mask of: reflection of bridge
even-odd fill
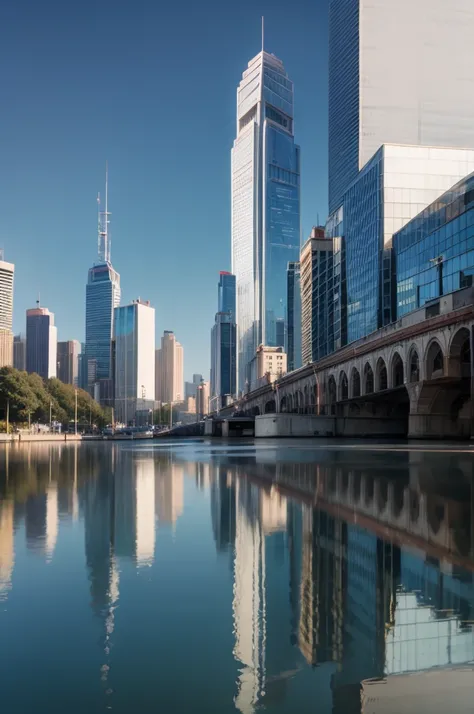
[[[260,415],[281,413],[320,416],[367,421],[366,433],[370,433],[370,422],[382,419],[405,422],[405,433],[413,437],[470,437],[472,430],[472,385],[471,348],[474,320],[474,290],[467,289],[444,297],[433,303],[402,318],[397,322],[330,355],[319,362],[290,373],[275,383],[267,385],[247,395],[238,406],[244,414]],[[332,432],[323,428],[322,433]]]

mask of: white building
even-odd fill
[[[128,305],[115,308],[114,323],[115,351],[115,419],[126,424],[135,422],[137,410],[152,409],[154,404],[155,386],[155,310],[149,303],[138,299]]]
[[[47,309],[39,306],[35,308],[27,310],[26,315],[26,337],[27,341],[26,354],[26,370],[30,373],[36,373],[45,379],[56,377],[57,371],[57,328],[54,323],[54,314]]]
[[[13,366],[13,336],[12,332],[13,300],[14,264],[0,260],[0,366]]]

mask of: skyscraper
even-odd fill
[[[3,253],[0,251],[0,367],[13,365],[13,336],[12,329],[13,307],[14,264],[3,261]]]
[[[79,355],[81,351],[81,344],[76,340],[68,340],[70,341],[58,342],[57,349],[57,359],[58,365],[57,376],[63,383],[78,386],[79,362]]]
[[[14,336],[13,345],[13,364],[14,368],[22,371],[26,370],[26,339],[20,334]]]
[[[173,332],[166,330],[161,339],[161,348],[157,349],[155,355],[155,399],[163,403],[178,402],[184,401],[183,349],[182,345],[177,341]]]
[[[232,272],[236,277],[237,305],[236,313],[237,335],[238,389],[242,391],[249,378],[249,365],[259,345],[277,346],[277,320],[286,318],[286,273],[288,262],[298,260],[300,243],[300,152],[294,141],[293,110],[293,87],[280,60],[263,50],[250,61],[237,90],[237,134],[232,151]]]
[[[333,276],[333,240],[324,237],[324,228],[313,227],[311,235],[302,247],[300,259],[301,287],[302,363],[307,364],[321,359],[332,351],[334,347]]]
[[[210,384],[211,410],[225,406],[228,400],[236,394],[236,327],[235,320],[236,308],[235,275],[221,270],[218,285],[218,311],[215,316],[215,322],[211,331],[211,373]]]
[[[474,8],[471,0],[452,0],[448,3],[430,0],[351,0],[331,0],[329,27],[329,209],[331,213],[341,205],[343,195],[362,168],[383,144],[422,145],[436,147],[474,148],[474,76],[466,70],[471,61],[471,39],[474,29]]]
[[[197,387],[196,402],[196,413],[199,419],[201,418],[209,413],[209,405],[210,389],[210,385],[208,381],[204,381]]]
[[[57,369],[57,329],[54,323],[54,315],[47,308],[37,307],[26,311],[26,337],[27,341],[26,352],[26,370],[30,373],[36,373],[45,379],[56,377]]]
[[[236,296],[236,280],[234,274],[224,271],[220,272],[218,287],[218,307],[217,312],[224,313],[232,313],[235,322]]]
[[[302,366],[301,346],[301,324],[302,320],[301,311],[300,267],[300,262],[292,262],[288,264],[287,279],[287,330],[285,350],[287,355],[288,372],[292,371]]]
[[[98,200],[99,212],[98,239],[98,261],[89,269],[86,290],[85,360],[88,365],[84,365],[84,374],[88,375],[88,384],[83,386],[92,390],[95,381],[112,378],[111,361],[111,343],[113,332],[114,309],[119,305],[121,296],[120,281],[120,275],[114,269],[111,263],[110,216],[108,209],[108,177],[106,173],[106,185],[105,210],[101,210],[100,196]]]
[[[136,412],[153,408],[155,391],[155,311],[148,302],[137,300],[128,305],[115,308],[114,325],[115,355],[115,412],[117,420],[126,424],[136,421]]]

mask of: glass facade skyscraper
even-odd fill
[[[287,291],[286,271],[288,263],[298,260],[300,243],[300,161],[299,148],[294,142],[293,109],[293,85],[286,73],[282,62],[272,54],[262,51],[248,63],[237,91],[237,134],[232,151],[232,272],[236,276],[237,310],[238,389],[242,391],[249,380],[249,365],[259,345],[276,346],[281,336],[277,321],[285,320]]]
[[[236,310],[236,283],[234,275],[221,270],[218,285],[218,311],[215,317],[215,322],[211,331],[211,361],[210,384],[211,410],[218,409],[225,406],[229,398],[233,398],[236,394],[236,322],[235,318]]]
[[[300,262],[292,262],[288,264],[287,279],[287,332],[285,349],[287,353],[287,368],[289,372],[297,369],[302,366],[301,346],[301,328],[302,324],[301,305],[300,266]]]
[[[465,69],[471,65],[471,40],[474,30],[474,9],[471,0],[453,0],[443,3],[426,0],[331,0],[329,28],[329,209],[331,213],[341,205],[343,196],[362,168],[383,144],[396,144],[467,148],[474,147],[474,75]]]
[[[333,239],[324,237],[324,229],[315,227],[308,239],[302,247],[300,259],[301,283],[302,361],[304,365],[321,359],[334,350],[334,300],[333,277],[334,270],[333,261]]]
[[[235,275],[225,271],[220,272],[218,287],[218,312],[223,313],[232,313],[235,322],[236,298],[236,282]]]
[[[110,262],[95,265],[89,269],[86,290],[86,331],[85,354],[87,361],[95,360],[96,366],[95,381],[111,378],[111,345],[113,330],[114,309],[119,306],[121,294],[120,285],[120,276],[114,269]]]

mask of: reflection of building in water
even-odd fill
[[[155,473],[155,462],[152,454],[137,457],[133,454],[127,462],[127,467],[115,473],[115,497],[114,501],[115,521],[115,551],[116,555],[135,559],[138,564],[151,564],[154,556],[155,538],[155,520],[154,505],[156,496]]]
[[[150,564],[153,562],[155,545],[155,464],[153,458],[135,460],[136,498],[136,556],[138,565]]]
[[[201,491],[208,488],[211,482],[210,471],[210,464],[207,462],[196,462],[196,484]]]
[[[287,501],[285,497],[281,495],[277,489],[273,488],[270,492],[265,491],[261,491],[260,496],[260,509],[262,529],[265,535],[280,531],[285,531],[287,524]]]
[[[58,488],[57,483],[50,483],[47,488],[46,497],[46,529],[45,552],[48,559],[52,558],[56,544],[58,533]]]
[[[27,547],[35,552],[43,554],[49,559],[53,556],[58,533],[58,489],[56,483],[49,483],[45,491],[47,492],[28,497],[25,509],[26,533]]]
[[[13,502],[9,500],[0,501],[0,601],[6,598],[8,593],[11,588],[11,581],[14,564],[14,509]]]
[[[159,524],[175,524],[177,520],[183,512],[184,494],[184,465],[170,462],[165,464],[155,478],[155,509]]]
[[[227,550],[235,544],[236,519],[236,489],[231,477],[226,468],[217,465],[215,476],[211,483],[210,489],[211,513],[213,532],[217,551]]]

